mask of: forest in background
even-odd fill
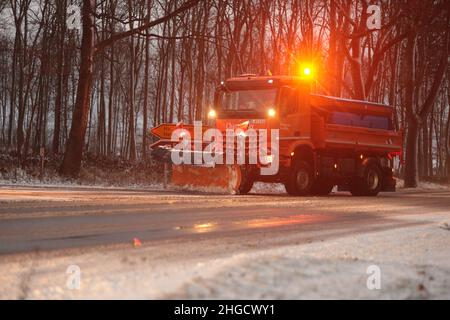
[[[80,1],[22,0],[0,0],[0,153],[12,155],[20,164],[39,154],[41,146],[51,158],[63,159],[61,174],[77,175],[82,154],[99,159],[120,159],[135,162],[148,161],[149,128],[164,122],[188,122],[204,119],[213,99],[214,88],[224,79],[246,73],[296,75],[300,61],[309,61],[315,65],[317,93],[384,103],[395,107],[395,127],[404,129],[405,163],[401,170],[407,186],[415,187],[419,178],[449,179],[450,173],[450,84],[449,57],[450,35],[450,3],[445,0],[391,0],[379,1],[357,0],[205,0],[201,1],[149,0],[84,0]],[[366,26],[371,14],[367,9],[372,3],[380,6],[381,28],[372,30]],[[81,17],[79,29],[67,23],[73,12],[67,9],[72,5],[80,8]]]

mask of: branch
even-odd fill
[[[164,40],[173,40],[200,39],[212,44],[217,44],[217,39],[221,39],[222,41],[226,41],[226,39],[225,38],[221,38],[214,36],[199,35],[193,34],[178,36],[165,36],[152,33],[148,33],[150,34],[140,32],[140,33],[137,34],[142,37],[154,38]],[[218,46],[224,49],[230,50],[230,47],[229,47],[225,45],[220,45]]]
[[[399,43],[406,39],[410,32],[406,32],[404,33],[399,35],[394,38],[380,49],[375,52],[373,58],[371,66],[369,68],[368,76],[366,82],[365,89],[367,94],[369,93],[372,87],[374,81],[374,77],[376,72],[378,68],[378,66],[385,53],[394,46]]]
[[[446,137],[447,145],[446,143],[447,152],[447,156],[450,161],[450,111],[449,109],[447,122],[446,129]],[[448,86],[447,88],[447,105],[449,105],[450,103],[450,89]],[[450,81],[450,72],[447,72],[447,81]],[[448,166],[450,170],[450,162],[448,165]]]
[[[175,17],[179,14],[188,10],[196,5],[200,0],[189,0],[177,9],[163,17],[147,23],[135,29],[130,30],[114,34],[108,38],[99,42],[96,46],[96,52],[102,51],[108,46],[112,44],[117,41],[133,35],[141,32],[147,29],[157,25],[165,22]]]
[[[438,92],[440,88],[449,64],[449,53],[450,37],[450,33],[447,29],[447,33],[445,38],[443,51],[437,71],[431,88],[429,93],[420,110],[419,115],[423,120],[428,114],[431,110],[433,106]]]
[[[356,30],[358,27],[358,26],[351,16],[345,11],[339,3],[335,1],[335,3],[336,7],[339,11],[348,21]]]

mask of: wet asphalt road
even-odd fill
[[[253,194],[242,196],[218,195],[155,190],[106,189],[97,188],[37,187],[0,186],[0,254],[10,254],[23,252],[55,250],[129,244],[136,238],[148,243],[164,240],[181,243],[198,239],[216,239],[224,237],[237,243],[263,242],[269,246],[331,238],[357,233],[399,228],[407,228],[418,223],[407,217],[418,214],[425,215],[437,212],[450,211],[450,192],[446,190],[425,191],[421,190],[382,194],[375,198],[356,198],[344,193],[338,193],[325,197],[290,197],[283,194]]]

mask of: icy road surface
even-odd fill
[[[251,194],[247,196],[233,196],[153,190],[0,186],[0,298],[12,299],[129,298],[290,298],[450,298],[450,193],[448,189],[402,191],[395,193],[386,193],[374,198],[356,198],[342,192],[326,197],[289,197],[283,194]],[[71,275],[66,272],[71,264],[80,268],[80,289],[74,289],[67,285]],[[380,271],[380,289],[367,288],[368,269]]]

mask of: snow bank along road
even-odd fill
[[[236,196],[178,193],[169,191],[54,187],[20,187],[2,186],[0,192],[0,298],[280,298],[450,298],[450,194],[449,189],[402,191],[373,198],[358,198],[340,192],[326,197],[293,198],[281,194]],[[67,287],[67,267],[75,264],[81,271],[80,289]],[[367,283],[372,270],[380,270],[380,289],[368,290]],[[141,246],[134,244],[134,238],[140,239]]]

